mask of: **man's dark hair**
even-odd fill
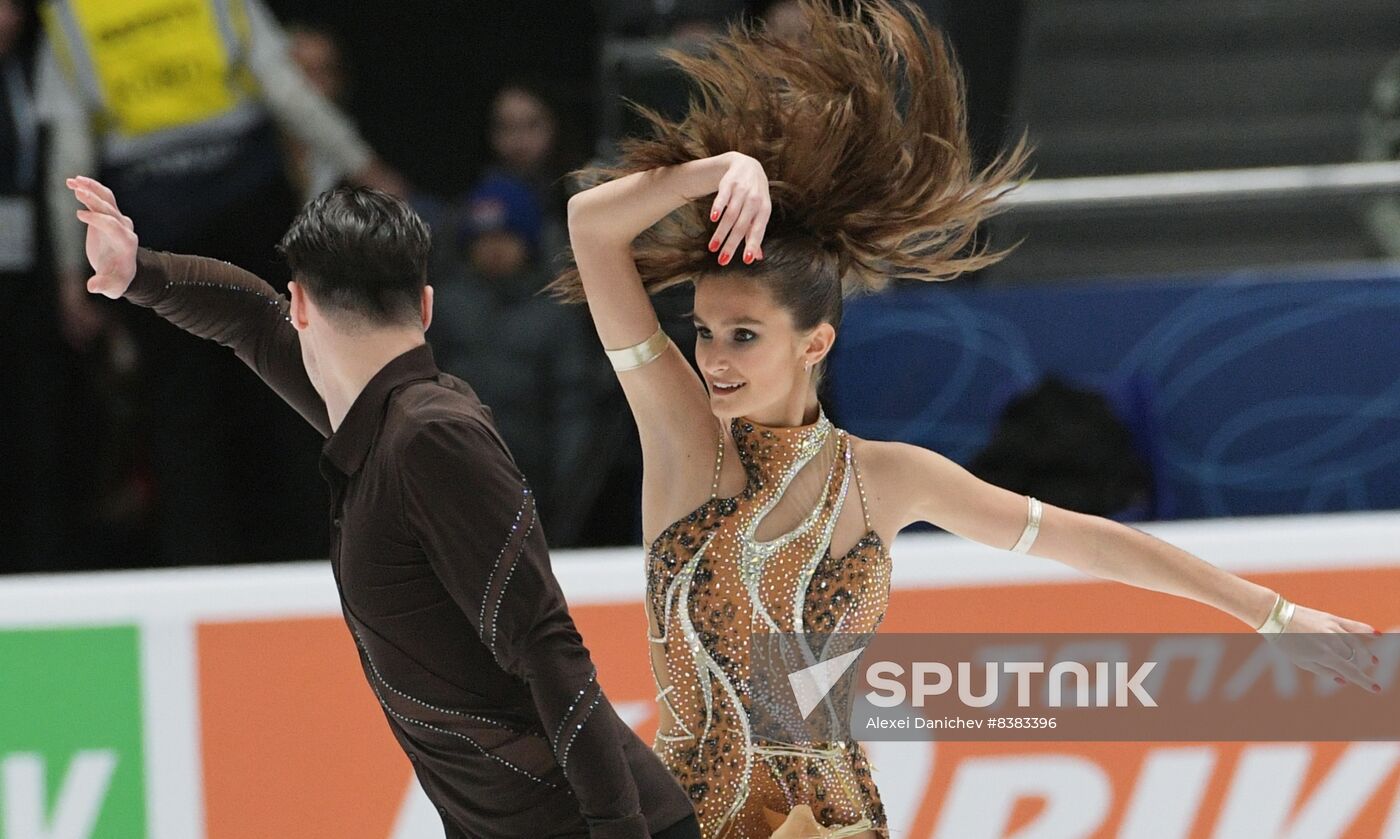
[[[304,207],[278,245],[294,274],[318,305],[355,315],[379,327],[414,322],[419,318],[421,291],[425,284],[430,238],[426,224],[403,201],[373,188],[342,187],[321,194]]]

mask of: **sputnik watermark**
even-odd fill
[[[1002,681],[998,671],[1014,676],[1018,707],[1029,707],[1032,703],[1032,676],[1045,673],[1049,708],[1064,707],[1064,676],[1074,677],[1073,703],[1077,707],[1127,707],[1132,696],[1144,707],[1157,707],[1157,703],[1143,687],[1142,682],[1155,667],[1157,662],[1143,662],[1129,675],[1129,665],[1124,662],[1094,662],[1094,676],[1082,662],[1058,662],[1047,669],[1044,662],[1032,661],[988,662],[982,665],[984,690],[979,694],[973,693],[972,662],[957,662],[956,698],[966,706],[979,708],[997,704]],[[925,707],[928,698],[946,695],[954,687],[953,670],[944,662],[917,662],[909,669],[897,662],[881,661],[866,667],[866,679],[875,689],[865,694],[866,700],[877,707],[890,708],[908,703],[917,708]],[[911,682],[907,689],[903,680],[906,674]]]
[[[1177,634],[1020,634],[862,635],[773,633],[754,635],[750,686],[753,737],[779,743],[835,742],[847,739],[1014,739],[1096,741],[1400,741],[1400,691],[1390,689],[1400,675],[1400,635],[1384,635],[1347,654],[1356,663],[1349,683],[1337,684],[1327,662],[1339,667],[1339,652],[1320,659],[1300,658],[1296,650],[1339,650],[1346,641],[1334,634],[1310,639],[1300,647],[1283,647],[1256,633]]]

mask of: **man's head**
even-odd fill
[[[309,302],[315,310],[342,331],[352,332],[420,326],[430,240],[428,227],[404,202],[378,190],[358,187],[333,189],[310,201],[293,222],[277,247],[286,259],[294,276],[293,304]]]
[[[416,337],[420,341],[431,320],[433,289],[425,284],[430,238],[426,225],[406,204],[388,194],[368,188],[341,188],[318,195],[301,211],[278,246],[292,270],[290,319],[301,335],[302,356],[312,381],[324,395],[323,371],[337,357],[352,356]]]

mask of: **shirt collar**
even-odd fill
[[[390,361],[373,376],[352,404],[340,425],[323,446],[323,455],[346,477],[355,474],[362,465],[381,425],[388,397],[397,387],[412,381],[437,377],[439,373],[430,345],[424,343],[405,352]]]

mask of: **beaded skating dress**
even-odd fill
[[[718,497],[717,487],[725,447],[721,432],[711,499],[664,530],[647,551],[647,594],[654,626],[650,646],[662,720],[653,747],[689,795],[706,839],[768,839],[773,831],[762,814],[765,807],[785,815],[796,804],[809,804],[822,826],[844,826],[832,835],[849,836],[872,829],[886,836],[885,814],[863,748],[849,738],[795,746],[771,743],[752,734],[750,685],[752,632],[816,633],[874,633],[884,615],[889,597],[890,565],[888,550],[870,524],[849,437],[822,414],[810,425],[778,429],[737,417],[728,425],[746,474],[746,485],[736,497]],[[762,542],[756,537],[764,517],[777,506],[791,483],[818,454],[830,462],[813,508],[789,532]],[[831,538],[849,494],[862,505],[866,532],[844,556],[831,555]]]

